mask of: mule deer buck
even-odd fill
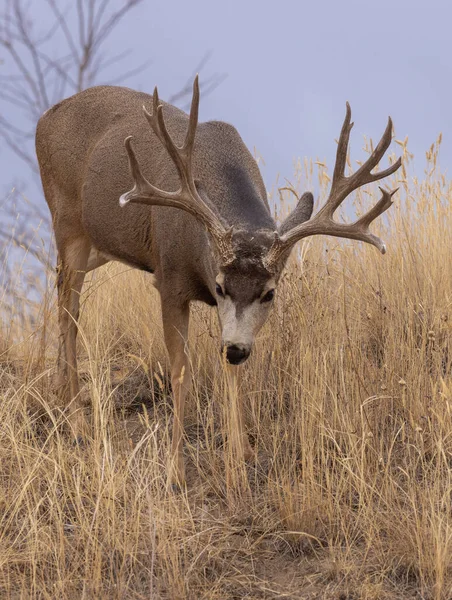
[[[165,340],[170,359],[174,409],[174,419],[169,481],[180,484],[185,480],[182,447],[184,404],[190,381],[190,363],[186,352],[190,301],[198,300],[217,307],[222,334],[221,345],[229,364],[238,365],[248,359],[255,337],[267,318],[283,268],[295,243],[308,236],[323,234],[364,241],[385,252],[384,243],[369,231],[369,224],[391,206],[393,193],[381,189],[382,197],[374,207],[352,224],[334,222],[332,215],[353,190],[391,175],[402,165],[400,159],[385,170],[372,173],[391,143],[392,132],[391,118],[381,140],[364,164],[353,175],[345,176],[349,136],[353,124],[348,103],[338,145],[331,190],[326,203],[312,219],[313,194],[304,193],[293,211],[278,228],[270,213],[265,186],[256,163],[234,127],[223,122],[198,123],[199,90],[197,77],[194,82],[190,115],[160,100],[156,88],[152,96],[121,87],[104,86],[91,88],[59,103],[42,116],[37,126],[36,145],[45,197],[51,210],[58,254],[58,298],[60,333],[58,379],[67,401],[71,403],[70,422],[76,437],[81,432],[84,420],[79,393],[76,352],[76,341],[80,294],[86,273],[113,259],[154,274],[160,295]],[[252,453],[241,416],[239,422],[242,458]]]

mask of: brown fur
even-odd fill
[[[45,196],[51,211],[60,263],[59,307],[61,338],[58,366],[60,384],[68,402],[72,402],[72,422],[76,437],[84,427],[79,397],[75,343],[80,291],[85,273],[112,259],[155,273],[156,285],[162,295],[162,314],[166,341],[170,357],[175,406],[172,473],[175,481],[183,481],[182,438],[183,402],[188,389],[189,365],[185,350],[188,331],[189,305],[194,299],[215,305],[215,278],[218,273],[217,259],[203,226],[191,215],[174,208],[154,207],[132,204],[125,209],[118,205],[118,198],[132,186],[124,140],[129,135],[133,136],[136,155],[146,178],[165,190],[175,191],[179,184],[176,170],[166,151],[146,122],[141,106],[152,107],[152,96],[125,88],[104,86],[88,89],[54,106],[39,120],[36,136],[36,146]],[[255,161],[232,126],[219,121],[198,124],[194,152],[194,175],[205,200],[211,202],[222,219],[240,230],[234,236],[238,258],[229,270],[228,279],[239,294],[248,288],[264,250],[256,240],[270,248],[276,226],[270,214],[265,188]],[[170,134],[177,144],[182,144],[188,125],[188,115],[173,106],[164,104],[163,114]],[[260,266],[261,280],[269,276]]]

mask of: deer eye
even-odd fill
[[[224,294],[221,286],[217,283],[216,286],[216,294],[221,297],[224,297]]]
[[[272,299],[273,301],[275,291],[274,289],[270,289],[261,299],[261,303],[263,303],[270,302]]]

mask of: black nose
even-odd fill
[[[250,354],[250,350],[242,346],[236,345],[228,345],[226,351],[226,355],[227,361],[231,364],[237,365],[240,364],[246,360]]]

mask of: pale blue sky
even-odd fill
[[[213,51],[204,75],[218,72],[227,74],[226,80],[209,96],[201,99],[201,120],[220,119],[234,123],[250,149],[256,147],[266,163],[263,172],[266,184],[273,184],[276,174],[291,178],[293,161],[298,156],[326,159],[331,167],[347,99],[351,104],[355,126],[352,142],[352,159],[362,158],[362,136],[380,137],[390,113],[394,121],[397,139],[409,136],[409,148],[418,157],[417,168],[420,172],[424,163],[424,152],[442,130],[443,144],[441,163],[445,169],[452,159],[452,143],[450,137],[452,103],[451,42],[452,2],[445,0],[378,0],[326,0],[322,2],[286,0],[275,2],[229,0],[225,2],[201,0],[156,2],[145,0],[117,29],[107,46],[113,50],[132,48],[131,54],[114,75],[148,58],[153,62],[146,71],[128,80],[126,85],[151,92],[156,83],[163,99],[179,89],[204,53]],[[13,175],[27,172],[0,140],[0,176],[3,190]],[[44,0],[33,0],[33,7],[45,6]]]
[[[222,3],[204,0],[193,0],[189,2],[148,2],[136,11],[139,18],[128,24],[137,55],[156,57],[147,80],[140,75],[142,89],[150,89],[156,81],[164,97],[181,82],[205,49],[214,50],[210,68],[227,73],[228,77],[217,91],[202,101],[202,119],[218,118],[233,122],[250,148],[256,146],[266,162],[265,173],[267,182],[271,182],[277,173],[291,177],[293,159],[298,156],[325,157],[332,164],[335,149],[334,138],[338,135],[343,118],[346,99],[351,103],[355,125],[352,141],[352,157],[359,158],[364,134],[377,138],[383,131],[388,114],[392,116],[398,139],[408,136],[410,148],[419,159],[419,169],[423,166],[424,152],[443,130],[443,166],[452,159],[450,132],[452,104],[452,3],[445,0],[422,1],[416,0],[346,0],[257,2],[232,0]]]

